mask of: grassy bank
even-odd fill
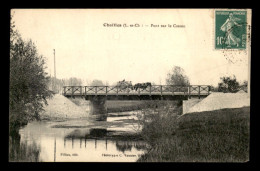
[[[163,114],[152,116],[150,116],[151,123],[145,122],[142,134],[145,140],[148,141],[152,148],[148,153],[141,157],[138,161],[141,162],[245,162],[249,160],[249,135],[250,113],[250,107],[243,107],[245,108],[229,109],[225,109],[213,111],[188,114],[179,118],[173,114]]]

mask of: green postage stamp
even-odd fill
[[[246,49],[246,44],[247,32],[246,34],[247,28],[247,11],[237,11],[229,10],[231,11],[225,10],[226,11],[220,10],[216,10],[215,13],[215,49],[242,49],[240,50]]]

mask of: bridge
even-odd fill
[[[187,86],[165,85],[153,85],[143,89],[139,87],[137,90],[133,90],[132,87],[128,87],[122,88],[118,86],[63,86],[63,95],[66,97],[73,97],[71,98],[79,97],[83,97],[87,100],[90,100],[98,96],[103,97],[107,100],[187,100],[188,98],[195,97],[201,98],[210,95],[210,85],[193,85]]]
[[[209,85],[191,85],[187,86],[165,85],[152,85],[145,88],[141,88],[133,89],[133,87],[129,87],[111,86],[63,86],[63,95],[68,98],[83,98],[90,101],[90,110],[91,114],[98,115],[98,120],[106,120],[107,108],[106,101],[109,100],[167,100],[178,101],[177,107],[183,107],[183,100],[187,100],[192,97],[200,98],[208,96],[211,93]]]

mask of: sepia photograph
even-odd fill
[[[250,101],[252,14],[252,9],[111,9],[27,9],[10,9],[10,58],[9,93],[9,162],[170,162],[245,163],[249,161],[250,137]]]

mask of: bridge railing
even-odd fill
[[[153,86],[148,86],[145,88],[139,88],[135,89],[132,87],[128,86],[123,88],[118,86],[64,86],[63,89],[63,95],[68,95],[73,96],[77,95],[81,96],[92,95],[182,95],[189,96],[190,99],[192,95],[193,96],[199,96],[208,95],[210,94],[210,86],[208,85],[192,85],[188,86],[168,85],[151,85]]]

